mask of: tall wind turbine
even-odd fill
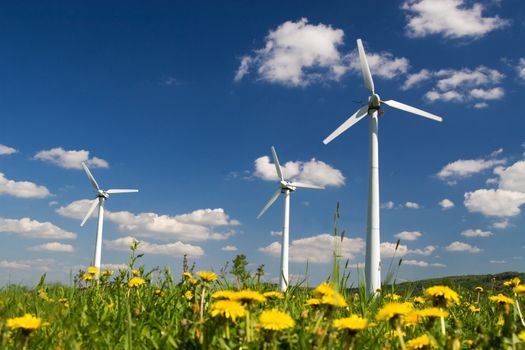
[[[351,116],[322,142],[326,145],[360,120],[367,116],[369,117],[369,187],[368,210],[366,256],[365,268],[366,286],[369,295],[374,294],[381,286],[380,257],[380,250],[379,181],[378,140],[378,116],[383,114],[381,104],[397,109],[430,119],[441,122],[442,118],[438,116],[393,100],[381,100],[379,96],[374,89],[374,84],[366,56],[361,39],[357,39],[357,43],[360,62],[365,86],[371,93],[367,105],[363,106]]]
[[[110,189],[106,191],[102,190],[99,186],[97,182],[84,162],[81,163],[91,183],[95,189],[97,194],[95,199],[93,201],[91,206],[83,220],[80,226],[83,226],[92,214],[96,207],[98,206],[98,220],[95,252],[94,259],[94,266],[100,270],[101,266],[101,259],[102,237],[103,228],[104,208],[105,201],[109,198],[111,194],[129,193],[138,192],[138,189]]]
[[[271,149],[274,162],[278,178],[280,179],[279,183],[279,187],[257,216],[257,220],[263,215],[272,204],[276,201],[280,194],[284,194],[284,221],[282,234],[281,255],[280,284],[280,290],[284,292],[287,288],[289,282],[288,277],[288,259],[289,255],[288,251],[289,245],[289,227],[290,205],[290,193],[296,191],[297,188],[324,189],[324,187],[292,181],[285,180],[278,159],[275,149],[272,145]]]

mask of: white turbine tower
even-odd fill
[[[95,189],[97,193],[97,197],[93,201],[91,206],[83,220],[80,226],[83,226],[92,214],[98,204],[99,211],[98,212],[98,220],[95,252],[94,259],[94,266],[100,270],[101,266],[101,259],[102,237],[103,228],[104,208],[104,204],[111,194],[128,193],[138,192],[138,189],[110,189],[106,191],[102,190],[88,168],[84,162],[81,163],[91,183]]]
[[[364,117],[369,116],[369,188],[368,209],[367,232],[366,255],[365,269],[366,285],[367,291],[369,295],[375,293],[381,286],[380,259],[380,237],[379,200],[379,172],[378,149],[378,116],[382,114],[381,104],[427,118],[441,122],[442,118],[435,115],[393,100],[388,100],[384,101],[380,99],[379,95],[375,93],[373,80],[361,39],[357,39],[357,43],[360,62],[365,86],[372,93],[368,100],[368,104],[362,107],[350,117],[322,142],[326,145]]]
[[[280,290],[284,292],[287,288],[289,282],[288,277],[288,259],[289,255],[288,251],[289,245],[289,227],[290,205],[290,193],[293,192],[298,188],[324,189],[324,187],[292,181],[292,182],[285,180],[278,159],[275,149],[272,145],[271,149],[274,162],[278,178],[280,179],[279,183],[279,187],[266,204],[256,218],[259,219],[275,201],[276,201],[280,194],[284,194],[284,220],[282,236],[281,255],[280,284]]]

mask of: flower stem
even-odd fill
[[[402,332],[399,325],[396,325],[396,331],[398,338],[399,339],[402,350],[406,350],[405,342],[404,341]]]

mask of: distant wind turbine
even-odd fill
[[[94,259],[94,266],[100,270],[101,266],[101,258],[102,238],[103,228],[104,208],[104,204],[111,194],[129,193],[138,192],[138,189],[110,189],[106,191],[102,190],[99,186],[97,182],[84,162],[82,162],[83,169],[86,173],[88,178],[95,189],[97,194],[95,199],[93,201],[91,206],[83,220],[80,226],[82,227],[92,214],[98,204],[98,220],[95,252]]]
[[[272,145],[271,149],[274,162],[278,178],[280,179],[279,183],[279,187],[266,204],[256,218],[259,219],[275,201],[276,201],[280,194],[284,194],[284,220],[282,236],[281,255],[280,284],[280,290],[284,292],[287,288],[289,282],[288,277],[288,261],[289,255],[288,251],[289,245],[289,227],[290,205],[290,193],[296,191],[297,188],[324,189],[324,187],[292,181],[285,180],[278,159],[275,149]]]
[[[380,257],[380,241],[379,192],[379,172],[378,149],[378,116],[383,114],[382,112],[381,103],[393,108],[401,110],[430,119],[441,122],[442,118],[438,116],[393,100],[388,100],[384,101],[380,99],[379,95],[375,93],[373,80],[361,39],[357,39],[357,43],[360,62],[365,86],[372,94],[368,99],[368,104],[362,107],[349,118],[322,142],[326,145],[364,117],[369,116],[369,188],[368,211],[367,233],[366,256],[365,268],[366,288],[369,295],[374,294],[381,286]]]

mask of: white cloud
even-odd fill
[[[492,225],[493,228],[498,229],[506,229],[510,224],[508,219],[503,219],[503,220],[495,222]]]
[[[490,260],[489,263],[494,264],[504,264],[507,262],[504,260]]]
[[[404,231],[400,232],[393,236],[399,239],[412,241],[416,240],[423,235],[421,234],[423,233],[416,231]]]
[[[222,247],[221,250],[226,251],[236,251],[239,249],[235,246],[231,245],[229,245]]]
[[[498,175],[500,179],[499,182],[499,188],[503,190],[513,191],[525,193],[525,161],[521,160],[516,162],[512,165],[506,168],[500,167],[494,169],[494,173]]]
[[[32,260],[18,260],[14,261],[4,260],[0,260],[0,268],[18,270],[26,270],[44,272],[48,272],[52,270],[50,266],[56,266],[57,262],[52,259],[34,259]]]
[[[188,241],[225,240],[234,233],[231,231],[220,233],[214,231],[214,227],[228,227],[240,225],[238,221],[230,218],[221,207],[214,209],[199,209],[187,214],[183,214],[174,216],[151,213],[142,213],[136,214],[126,211],[113,212],[105,210],[105,219],[117,224],[120,231],[134,234],[140,237],[152,237],[156,239],[168,240],[175,239]],[[58,208],[57,213],[63,216],[80,220],[84,217],[92,201],[86,199],[72,202],[69,205]]]
[[[480,189],[473,192],[469,192],[465,193],[464,205],[471,212],[478,212],[488,216],[505,217],[518,215],[520,212],[520,206],[525,203],[525,193],[496,189]]]
[[[386,202],[381,204],[381,208],[386,209],[393,209],[395,205],[396,204],[392,201],[388,201]]]
[[[249,68],[251,64],[253,59],[249,56],[244,56],[241,58],[241,62],[239,67],[235,75],[234,80],[236,81],[240,81],[245,75],[249,73]]]
[[[345,178],[340,170],[336,169],[325,163],[312,158],[311,160],[306,162],[300,161],[290,161],[281,166],[285,179],[292,180],[320,186],[333,186],[338,187],[344,185],[345,181]],[[253,175],[267,181],[278,181],[279,179],[276,173],[275,166],[270,160],[269,156],[264,156],[255,160],[255,170]]]
[[[0,268],[11,269],[18,269],[27,270],[31,269],[31,265],[28,264],[23,262],[16,261],[0,260]]]
[[[518,75],[521,79],[525,79],[525,58],[520,58],[518,65],[516,68]]]
[[[403,90],[407,90],[421,83],[430,79],[431,79],[432,75],[430,71],[426,69],[422,69],[417,73],[409,74],[401,88]]]
[[[125,264],[102,264],[101,267],[102,270],[109,270],[113,271],[128,270],[129,268],[129,266]]]
[[[327,263],[333,260],[334,238],[339,245],[342,259],[347,259],[352,260],[356,254],[363,252],[365,245],[364,239],[358,238],[344,238],[342,242],[337,238],[329,234],[322,234],[314,236],[300,239],[292,240],[289,251],[289,257],[290,261],[295,262]],[[278,242],[274,242],[269,245],[258,249],[259,251],[274,257],[280,257],[281,251],[281,244]]]
[[[399,256],[403,256],[408,253],[408,248],[406,245],[400,244],[389,242],[382,242],[380,245],[380,254],[382,258],[387,258],[395,256],[393,255]],[[397,249],[396,248],[397,245]]]
[[[11,147],[1,144],[0,145],[0,155],[10,155],[18,152],[17,150]]]
[[[372,73],[374,77],[378,77],[386,79],[392,79],[397,77],[406,73],[409,67],[409,61],[405,58],[397,58],[388,52],[382,52],[378,53],[366,52],[367,59]],[[350,61],[349,69],[361,76],[361,66],[357,49],[354,49],[346,58]]]
[[[445,180],[463,178],[469,177],[475,174],[502,164],[506,163],[506,159],[483,159],[463,160],[461,159],[450,163],[443,167],[437,175],[441,180]]]
[[[50,196],[51,194],[45,186],[41,186],[29,181],[18,181],[7,179],[3,173],[0,173],[0,195],[8,195],[20,198],[44,198]]]
[[[452,208],[456,205],[450,200],[445,198],[439,202],[439,204],[443,210],[447,210]]]
[[[432,263],[431,266],[433,267],[437,267],[442,268],[447,267],[447,265],[440,263]]]
[[[136,240],[141,241],[137,251],[149,254],[162,255],[166,255],[178,257],[186,254],[190,257],[199,257],[205,254],[201,247],[183,243],[179,241],[173,243],[161,244],[157,244],[139,240],[131,236],[127,236],[112,240],[104,241],[105,247],[110,250],[115,250],[128,251],[132,243]]]
[[[282,231],[270,231],[270,235],[273,236],[282,236]]]
[[[38,251],[43,252],[41,251],[56,252],[68,252],[70,253],[75,251],[74,247],[72,245],[68,244],[64,244],[57,242],[52,242],[44,244],[30,247],[29,246],[28,250],[33,251]]]
[[[488,89],[481,89],[479,88],[471,90],[470,93],[471,96],[477,99],[486,100],[496,100],[501,99],[504,95],[504,90],[500,87],[494,87],[496,88]]]
[[[463,242],[455,241],[444,248],[448,251],[456,252],[460,252],[465,251],[471,253],[477,253],[481,252],[481,249],[477,247]]]
[[[432,254],[436,249],[436,247],[431,245],[429,245],[421,249],[414,249],[408,250],[407,254],[419,255],[428,256]]]
[[[487,107],[488,107],[488,103],[484,102],[478,102],[473,105],[474,108],[479,109],[483,109]]]
[[[427,100],[431,102],[438,101],[443,101],[447,102],[450,101],[454,101],[458,102],[462,100],[463,98],[462,94],[456,91],[453,91],[439,92],[435,90],[430,90],[432,91],[429,91],[424,95]]]
[[[467,237],[488,237],[493,235],[493,233],[489,231],[484,231],[480,229],[469,229],[462,232],[461,235]]]
[[[81,163],[84,162],[90,167],[95,168],[106,168],[109,166],[108,162],[102,159],[95,157],[90,158],[89,155],[90,152],[86,150],[73,150],[67,151],[60,147],[47,150],[39,151],[34,157],[35,159],[45,161],[67,169],[82,169]]]
[[[410,201],[405,203],[405,207],[411,209],[418,209],[420,208],[419,204],[415,202],[410,202]]]
[[[469,8],[465,0],[407,0],[402,4],[402,9],[406,11],[407,24],[405,29],[408,36],[413,38],[424,37],[430,35],[440,35],[446,38],[479,38],[494,30],[502,28],[508,25],[509,21],[496,16],[492,17],[485,17],[482,13],[485,7],[480,3],[474,3]]]
[[[55,239],[76,239],[76,234],[71,232],[66,231],[56,226],[49,222],[40,222],[29,218],[15,219],[0,218],[0,232],[17,234],[23,237],[30,238]]]
[[[402,263],[404,265],[411,266],[420,267],[424,268],[429,266],[430,265],[428,262],[419,260],[403,260]]]

